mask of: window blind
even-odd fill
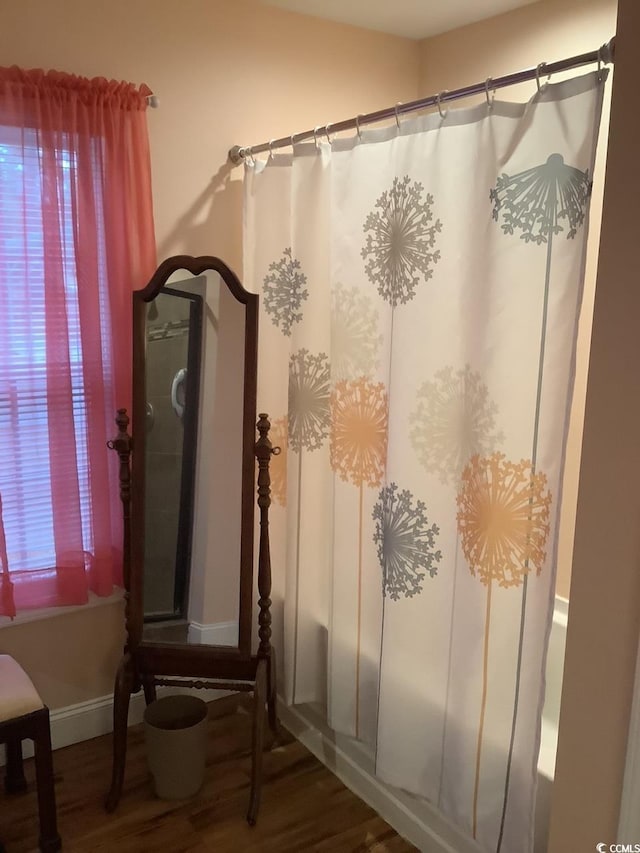
[[[83,360],[72,208],[73,204],[72,157],[64,148],[54,153],[58,178],[55,189],[44,183],[41,165],[42,151],[38,145],[35,131],[0,127],[0,350],[4,355],[0,363],[0,481],[9,568],[11,572],[52,568],[56,565],[49,440],[50,430],[55,430],[58,407],[72,406],[74,455],[70,462],[68,482],[81,509],[83,550],[90,553],[93,548],[90,502],[86,405],[87,397],[83,376]],[[47,264],[60,264],[64,279],[64,314],[56,325],[66,333],[47,347],[47,305],[44,268]],[[42,205],[57,205],[60,239],[52,243],[46,240]]]

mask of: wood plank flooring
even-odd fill
[[[54,752],[59,827],[64,851],[78,853],[221,853],[285,853],[291,851],[402,853],[416,850],[348,789],[297,741],[284,731],[278,743],[264,755],[264,779],[261,807],[256,828],[249,828],[245,820],[248,798],[250,765],[250,718],[245,705],[247,697],[229,697],[210,704],[207,769],[204,787],[194,799],[182,802],[162,801],[154,797],[146,765],[142,725],[129,729],[127,772],[122,800],[115,814],[107,815],[102,804],[110,777],[111,739],[108,735]],[[7,853],[31,853],[37,850],[37,805],[32,783],[28,794],[15,796],[0,795],[0,835]],[[27,779],[33,781],[33,761],[25,762]]]

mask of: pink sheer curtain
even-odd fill
[[[1,563],[0,582],[0,614],[12,617],[16,615],[12,584],[9,572],[7,549],[3,518],[2,505],[2,501],[0,496],[0,559]]]
[[[85,603],[90,591],[105,597],[121,579],[121,509],[118,497],[117,466],[105,444],[115,433],[115,408],[129,403],[131,363],[131,291],[144,285],[156,266],[148,140],[145,113],[147,88],[98,78],[91,80],[57,72],[13,68],[0,68],[0,460],[0,491],[4,513],[0,583],[0,614],[13,615],[16,610]]]

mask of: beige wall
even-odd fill
[[[12,625],[0,628],[0,652],[12,655],[27,671],[47,704],[52,708],[64,707],[108,694],[112,690],[115,673],[120,659],[125,639],[124,632],[123,603],[121,599],[117,603],[76,610],[38,621]]]
[[[230,170],[225,158],[232,144],[251,144],[416,97],[419,74],[419,46],[411,41],[294,15],[247,0],[241,3],[224,0],[55,0],[1,0],[0,5],[0,61],[5,65],[52,68],[89,76],[96,75],[147,83],[161,97],[160,109],[149,112],[155,215],[159,258],[175,253],[218,254],[240,272],[242,169]],[[14,654],[30,671],[52,709],[110,693],[122,642],[121,605],[87,610],[41,622],[0,628],[0,648]]]
[[[617,0],[542,0],[530,6],[424,41],[421,54],[420,96],[455,88],[537,65],[542,61],[550,62],[592,50],[609,40],[615,34]],[[611,78],[607,85],[594,182],[583,307],[579,331],[575,387],[568,441],[558,551],[557,593],[568,599],[569,593],[586,388],[586,382],[600,225],[611,84]],[[525,102],[535,90],[535,83],[527,83],[498,92],[497,98]]]

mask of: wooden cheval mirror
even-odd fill
[[[270,499],[269,459],[279,448],[271,448],[268,415],[260,415],[255,440],[258,297],[246,291],[234,273],[217,257],[176,256],[163,261],[145,288],[133,293],[133,423],[130,437],[126,410],[120,408],[116,420],[119,432],[109,446],[118,452],[120,489],[124,518],[125,650],[117,672],[114,691],[113,772],[105,809],[112,812],[119,802],[124,780],[130,695],[143,689],[147,705],[155,699],[158,685],[253,692],[252,774],[247,821],[255,825],[260,797],[265,705],[271,730],[277,732],[275,651],[271,646],[271,578],[268,523]],[[260,510],[258,650],[252,654],[255,471],[258,462],[258,505]]]

